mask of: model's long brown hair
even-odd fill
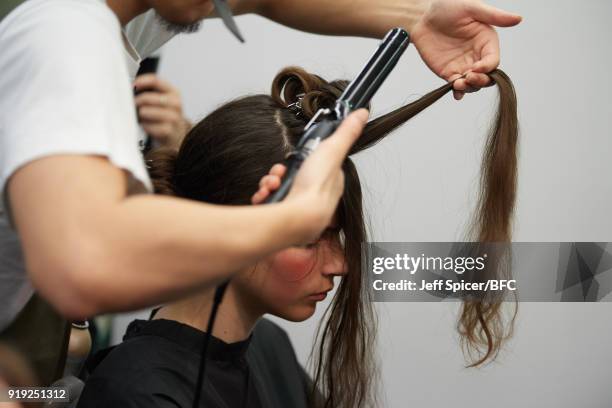
[[[488,74],[499,91],[497,111],[486,140],[481,165],[478,201],[467,233],[468,239],[485,244],[492,243],[493,252],[497,252],[496,260],[491,259],[487,278],[508,278],[510,274],[509,253],[512,231],[512,222],[516,198],[517,182],[517,157],[518,133],[517,100],[512,82],[506,73],[498,69]],[[479,299],[467,298],[462,303],[457,327],[463,348],[470,360],[469,366],[478,366],[495,357],[499,351],[502,343],[512,335],[518,305],[514,302],[507,316],[502,309],[503,295],[479,297]],[[410,104],[399,108],[370,122],[367,126],[363,134],[354,146],[351,153],[359,152],[378,142],[398,127],[431,105],[452,90],[453,84],[447,83]]]
[[[189,132],[178,151],[160,150],[149,153],[148,164],[156,192],[224,205],[248,205],[259,181],[274,164],[281,162],[297,143],[305,125],[319,108],[331,107],[349,82],[341,80],[329,82],[296,67],[289,67],[280,72],[273,81],[271,95],[254,95],[238,99],[221,106],[201,121]],[[367,241],[362,204],[362,194],[357,171],[351,159],[344,161],[345,187],[337,212],[338,226],[344,236],[344,252],[348,273],[342,280],[317,332],[317,344],[314,348],[314,377],[311,406],[356,408],[376,404],[373,388],[377,373],[374,355],[376,320],[362,268],[362,243]],[[496,127],[487,140],[477,222],[478,238],[507,242],[510,238],[510,224],[516,186],[516,103],[510,79],[499,70],[490,74],[500,88],[500,109]],[[465,303],[459,322],[460,332],[470,348],[486,347],[475,364],[480,364],[495,354],[502,341],[503,331],[497,331],[494,321],[499,320],[499,309],[494,305],[487,305],[475,300],[473,305]],[[374,144],[451,90],[453,85],[447,84],[416,101],[370,122],[350,153],[359,152]]]

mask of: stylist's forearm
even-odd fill
[[[380,38],[390,29],[394,27],[402,27],[409,32],[428,7],[431,0],[336,0],[332,1],[320,0],[261,0],[260,5],[256,12],[265,17],[285,25],[301,30],[322,34],[358,36]]]
[[[305,229],[293,222],[295,213],[290,204],[280,204],[265,206],[250,206],[222,207],[156,196],[139,195],[125,200],[104,223],[95,226],[98,236],[108,244],[108,251],[113,255],[100,270],[102,275],[89,281],[102,293],[109,293],[107,303],[103,298],[98,308],[105,311],[137,308],[170,300],[173,292],[177,295],[213,286],[228,278],[239,269],[253,264],[266,255],[300,241]],[[123,274],[113,274],[113,280],[103,276],[109,270],[123,270]],[[151,234],[151,223],[155,225],[156,234]],[[137,291],[129,289],[138,287]]]

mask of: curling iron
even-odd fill
[[[325,108],[319,109],[305,127],[303,135],[293,151],[287,156],[285,163],[287,170],[279,188],[267,199],[266,203],[278,202],[284,199],[290,190],[295,177],[304,161],[317,147],[320,142],[331,135],[345,118],[353,111],[368,106],[370,101],[394,67],[409,44],[409,34],[401,28],[394,28],[388,32],[376,51],[359,74],[348,86],[337,100],[333,109]]]

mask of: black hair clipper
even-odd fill
[[[409,35],[406,31],[400,28],[394,28],[388,32],[376,51],[359,74],[348,86],[343,93],[337,100],[333,109],[319,109],[304,129],[304,133],[293,152],[289,154],[284,163],[288,168],[279,188],[267,199],[266,203],[278,202],[285,198],[291,188],[293,181],[303,162],[316,148],[320,142],[331,135],[345,118],[353,111],[368,106],[373,96],[393,69],[410,42]]]

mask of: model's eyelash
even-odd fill
[[[307,249],[312,249],[316,248],[321,241],[325,239],[330,239],[338,242],[343,249],[344,247],[345,237],[342,229],[338,227],[331,227],[326,229],[325,229],[318,239],[310,243],[302,245],[296,246],[296,248]]]

